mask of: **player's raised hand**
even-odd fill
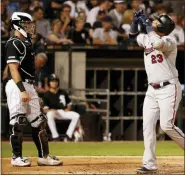
[[[143,10],[139,9],[141,10],[136,11],[134,14],[133,22],[136,24],[138,23],[139,19],[139,17],[143,14]]]
[[[139,21],[145,26],[151,26],[151,23],[147,15],[143,13],[144,14],[142,14],[138,17],[138,21]]]
[[[30,98],[27,92],[25,91],[23,92],[21,92],[21,98],[23,103],[29,102],[30,100]]]

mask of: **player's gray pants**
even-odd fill
[[[56,124],[55,121],[56,119],[61,120],[71,120],[70,124],[66,133],[71,139],[73,134],[73,133],[75,129],[75,128],[77,125],[80,115],[77,113],[72,111],[66,112],[63,110],[59,110],[55,111],[50,111],[47,113],[48,125],[52,134],[52,137],[55,138],[59,137],[59,135],[56,128]]]
[[[151,169],[157,169],[156,156],[155,157],[156,143],[156,124],[158,119],[160,118],[160,125],[162,129],[170,138],[183,149],[184,149],[184,135],[182,131],[177,127],[174,125],[176,113],[177,110],[182,97],[182,91],[181,86],[179,82],[175,83],[177,84],[171,84],[164,87],[160,89],[156,89],[156,90],[151,86],[149,86],[146,95],[144,102],[143,111],[143,123],[144,141],[145,149],[143,159],[143,164],[146,168]]]

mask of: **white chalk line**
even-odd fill
[[[74,158],[82,159],[86,158],[91,159],[89,158],[94,158],[98,159],[99,157],[99,159],[108,158],[115,159],[120,158],[118,159],[124,158],[122,159],[127,158],[143,158],[143,156],[56,156],[59,158],[66,158],[64,159],[69,158],[69,159]],[[157,156],[157,158],[163,159],[172,158],[181,159],[185,157],[183,156]],[[0,158],[3,159],[10,159],[10,157],[8,158]],[[36,157],[28,157],[31,158],[38,158]]]

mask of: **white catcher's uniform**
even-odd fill
[[[150,36],[146,34],[139,34],[137,37],[137,43],[145,49],[144,55],[144,59],[145,67],[148,79],[148,83],[155,83],[160,84],[161,88],[156,89],[149,84],[146,94],[144,102],[143,111],[143,121],[144,143],[145,149],[143,159],[143,166],[149,169],[157,169],[156,156],[155,157],[156,141],[156,124],[158,119],[160,119],[160,125],[163,131],[171,137],[171,139],[183,149],[184,149],[184,134],[179,128],[174,125],[176,113],[180,101],[182,97],[182,91],[181,86],[178,79],[178,72],[175,66],[177,53],[177,48],[175,40],[169,36],[160,37],[156,34]],[[163,82],[170,81],[169,85],[163,87]]]

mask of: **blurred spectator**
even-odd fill
[[[126,10],[123,15],[123,21],[124,19],[123,24],[125,24],[125,20],[126,21],[130,21],[130,20],[133,16],[134,12],[136,12],[139,8],[140,10],[140,7],[142,3],[142,1],[140,0],[132,0],[130,4],[131,5],[131,9]],[[126,23],[127,24],[129,22]]]
[[[131,24],[133,20],[133,11],[130,10],[126,12],[125,13],[123,21],[123,25],[121,27],[124,31],[125,34],[128,35],[130,30]]]
[[[172,8],[172,12],[173,12],[179,15],[184,16],[185,6],[185,5],[184,1],[178,0],[179,1],[165,0],[166,1],[170,1]]]
[[[42,35],[38,33],[32,36],[32,38],[33,50],[34,48],[35,52],[36,53],[41,52],[45,50],[45,46],[44,43],[45,45],[45,40],[42,36]]]
[[[1,20],[5,21],[7,18],[7,12],[6,5],[5,1],[1,1],[3,2],[0,2],[1,6]]]
[[[9,18],[10,18],[13,13],[13,12],[20,11],[20,5],[18,1],[17,2],[15,1],[2,1],[2,3],[6,4],[7,14]]]
[[[30,10],[31,0],[19,0],[20,8],[20,12],[31,13]]]
[[[142,0],[131,0],[131,5],[130,3],[131,7],[131,10],[134,12],[141,8],[142,6]]]
[[[93,30],[90,24],[86,22],[84,26],[84,28],[87,32],[88,30],[88,33],[91,40],[93,35]],[[81,11],[80,13],[79,11],[78,18],[79,16],[82,20],[83,18],[85,22],[87,18],[85,11]]]
[[[155,7],[155,11],[150,17],[151,19],[155,19],[154,16],[157,16],[163,13],[167,13],[167,9],[165,5],[163,4],[157,4]]]
[[[72,42],[71,40],[67,39],[66,38],[64,34],[64,32],[62,32],[62,23],[60,19],[57,19],[52,22],[51,31],[48,36],[47,38],[48,42],[55,44],[71,44]]]
[[[39,33],[42,37],[46,38],[46,37],[48,34],[50,30],[50,25],[49,21],[43,18],[44,16],[44,9],[41,7],[36,7],[33,12],[33,18],[36,22],[36,33]]]
[[[153,8],[152,7],[154,4],[154,2],[150,0],[151,1],[145,0],[143,0],[143,4],[142,5],[143,7],[142,8],[147,15],[151,15],[152,12],[153,14]]]
[[[38,93],[40,97],[43,97],[44,93],[49,89],[48,86],[48,74],[49,74],[46,67],[46,62],[47,64],[48,59],[47,55],[44,53],[38,53],[35,57],[35,88]]]
[[[78,15],[80,12],[84,12],[86,14],[86,18],[88,15],[90,10],[96,6],[98,5],[98,0],[90,0],[86,1],[78,1],[77,4]]]
[[[46,16],[47,18],[54,19],[58,18],[60,16],[60,12],[63,4],[66,0],[44,0],[44,7],[46,7],[46,13],[47,11]]]
[[[95,29],[93,36],[93,43],[96,44],[100,45],[104,44],[109,45],[116,45],[117,43],[117,37],[118,33],[117,32],[112,30],[112,21],[111,17],[108,16],[104,17],[104,18],[102,22],[102,28],[99,28]]]
[[[60,11],[62,7],[62,5],[63,1],[62,3],[57,1],[51,1],[51,4],[48,5],[48,10],[51,15],[50,17],[48,14],[48,18],[50,18],[54,19],[58,17],[60,15]],[[51,9],[50,7],[51,5]]]
[[[85,1],[73,0],[68,0],[63,4],[68,4],[71,8],[71,13],[70,14],[71,18],[73,18],[77,17],[79,12],[83,10],[84,11],[85,11],[87,15],[88,13],[88,9],[87,9]]]
[[[6,99],[6,94],[5,90],[6,84],[7,83],[9,79],[8,72],[8,65],[6,65],[4,69],[2,74],[1,87],[1,97],[2,99]]]
[[[1,37],[4,38],[8,38],[9,35],[8,30],[8,17],[6,11],[6,6],[5,2],[1,2]]]
[[[87,2],[86,0],[86,5],[89,11],[95,7],[98,6],[98,0],[88,0]]]
[[[77,9],[77,4],[78,0],[68,0],[65,2],[63,3],[69,5],[71,9],[70,13],[70,17],[73,18],[77,17],[78,12]]]
[[[82,10],[82,12],[81,10],[78,14],[78,17],[83,18],[86,22],[87,17],[86,12]]]
[[[97,19],[98,14],[100,10],[103,11],[103,10],[107,12],[109,7],[109,0],[100,0],[99,2],[99,6],[93,8],[89,13],[87,17],[87,22],[91,24],[92,27],[94,23]]]
[[[179,45],[184,45],[185,39],[184,41],[185,34],[183,28],[179,25],[178,16],[174,13],[172,14],[170,14],[170,15],[173,20],[175,24],[175,29],[170,33],[170,37],[171,35],[176,41],[178,46]]]
[[[118,29],[119,29],[121,24],[122,24],[123,20],[123,14],[126,9],[127,9],[127,5],[126,0],[114,0],[115,8],[109,12],[109,16],[112,18],[113,22],[113,27],[117,28]]]
[[[181,25],[183,28],[185,34],[185,19],[183,17],[181,20]]]
[[[39,0],[33,0],[32,4],[31,4],[29,9],[30,9],[31,12],[33,12],[36,7],[43,7],[43,3]]]
[[[102,22],[105,16],[106,16],[106,12],[104,10],[100,10],[98,13],[97,20],[95,21],[93,25],[93,29],[100,28],[102,27]]]
[[[71,11],[71,7],[67,4],[64,4],[62,7],[60,15],[60,19],[63,25],[62,24],[62,28],[61,31],[65,33],[67,33],[69,29],[73,26],[74,26],[74,21],[70,16]]]
[[[2,78],[3,81],[7,79],[8,79],[8,64],[7,64],[4,69],[3,71]]]
[[[75,19],[75,28],[70,29],[68,33],[68,38],[71,39],[74,43],[75,44],[88,44],[90,43],[89,39],[89,35],[88,31],[84,29],[85,24],[85,20],[82,18],[79,17]]]
[[[114,7],[114,0],[109,0],[108,11],[112,10]]]

